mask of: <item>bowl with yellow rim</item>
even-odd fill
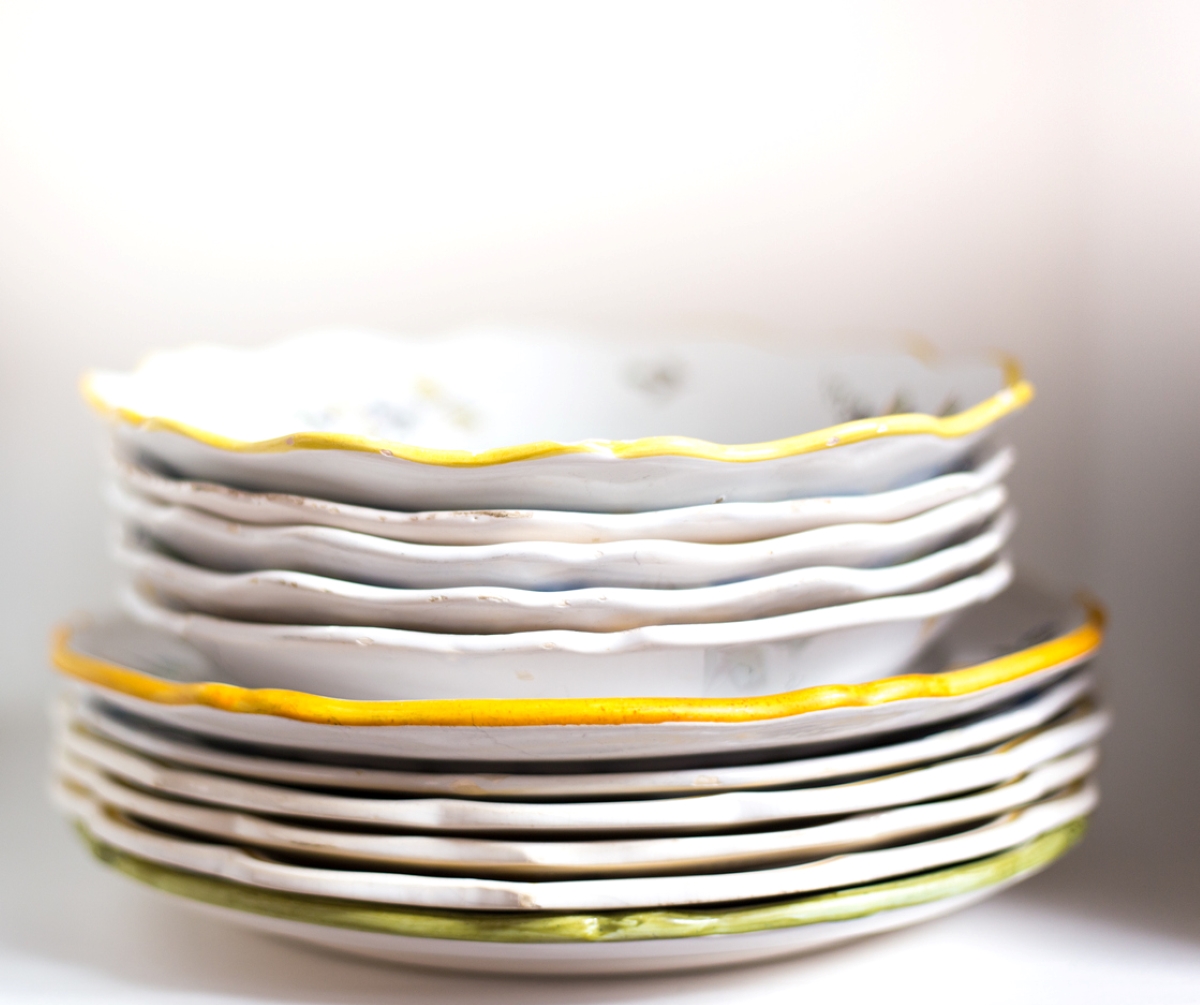
[[[176,636],[120,620],[64,629],[55,636],[53,658],[57,668],[98,700],[197,735],[252,744],[265,749],[429,765],[436,763],[525,766],[526,771],[567,764],[631,768],[642,762],[768,760],[832,745],[849,745],[975,714],[1046,686],[1093,657],[1103,640],[1103,616],[1097,607],[1055,597],[1019,582],[992,601],[965,612],[947,632],[900,675],[861,684],[820,686],[784,693],[735,698],[480,699],[373,701],[339,699],[289,690],[245,688],[222,681],[219,664]]]
[[[200,346],[152,355],[131,373],[93,372],[82,381],[86,399],[111,420],[121,454],[179,477],[396,510],[531,508],[605,513],[880,492],[953,471],[990,436],[997,422],[1029,401],[1033,389],[1012,364],[968,363],[931,365],[903,355],[824,357],[791,355],[726,343],[607,345],[551,336],[479,330],[441,339],[391,338],[364,332],[318,332],[254,350]]]

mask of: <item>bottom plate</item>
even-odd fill
[[[916,876],[813,896],[734,907],[575,914],[510,914],[425,910],[288,894],[206,877],[142,860],[99,842],[81,828],[96,857],[117,870],[184,903],[237,924],[345,952],[410,965],[463,971],[549,975],[625,974],[708,969],[792,955],[919,923],[961,909],[1043,869],[1080,840],[1087,824],[1081,817],[1004,853]]]

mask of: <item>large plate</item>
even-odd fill
[[[797,358],[731,345],[698,343],[626,349],[490,332],[434,341],[391,339],[341,332],[293,340],[255,351],[200,347],[153,355],[131,374],[93,373],[83,383],[87,398],[112,419],[122,451],[185,477],[393,509],[534,508],[626,512],[727,502],[762,501],[889,490],[952,470],[987,436],[996,421],[1029,401],[1033,389],[1012,370],[989,364],[929,367],[908,356]]]
[[[485,635],[439,634],[390,628],[260,624],[178,612],[132,590],[125,594],[125,606],[136,622],[165,642],[183,639],[220,666],[223,679],[250,688],[282,688],[358,700],[541,699],[664,697],[693,698],[763,695],[823,684],[854,684],[896,674],[949,625],[954,614],[998,595],[1011,582],[1011,566],[1003,557],[983,571],[932,590],[747,621],[651,626],[604,633],[559,630]]]
[[[1025,775],[979,793],[851,816],[805,827],[734,834],[704,834],[680,837],[584,840],[522,840],[382,833],[308,826],[247,811],[232,811],[159,796],[124,782],[64,749],[57,760],[57,774],[62,784],[92,795],[101,803],[133,819],[205,839],[278,853],[293,860],[350,868],[394,870],[531,880],[686,874],[777,867],[826,856],[897,844],[957,829],[1017,810],[1079,781],[1095,767],[1098,752],[1092,747],[1049,761]]]
[[[177,609],[233,619],[290,624],[370,626],[437,632],[487,634],[559,629],[608,632],[653,625],[726,622],[762,618],[886,596],[919,592],[944,585],[995,560],[1010,537],[1015,520],[1008,510],[976,537],[901,565],[869,569],[817,566],[716,586],[674,590],[610,587],[549,591],[487,586],[422,589],[380,587],[285,570],[226,573],[183,562],[137,540],[121,541],[114,550],[118,562],[138,587]]]
[[[874,810],[940,799],[1005,783],[1052,760],[1096,743],[1108,724],[1105,713],[1092,710],[993,750],[935,763],[926,767],[850,782],[797,788],[618,801],[508,802],[436,797],[395,799],[332,794],[227,778],[206,772],[164,766],[111,742],[69,731],[62,739],[63,750],[72,758],[143,789],[170,797],[268,815],[395,831],[479,835],[534,835],[543,839],[558,836],[692,834],[725,832]]]
[[[242,525],[181,506],[161,504],[112,489],[109,499],[125,524],[198,565],[232,571],[284,569],[385,586],[420,588],[497,586],[541,590],[562,590],[600,586],[665,589],[694,588],[773,574],[814,565],[881,566],[913,559],[961,538],[997,515],[1008,498],[1004,487],[996,485],[896,523],[832,525],[778,538],[734,544],[707,544],[678,541],[620,541],[591,545],[556,542],[517,542],[505,544],[452,546],[412,544],[330,527]]]
[[[528,881],[335,869],[301,865],[224,844],[187,840],[134,822],[83,791],[59,785],[54,791],[61,808],[102,842],[137,857],[221,879],[297,894],[448,910],[501,911],[590,911],[677,907],[783,897],[859,885],[930,870],[991,855],[1018,846],[1090,813],[1097,801],[1096,789],[1089,784],[1077,784],[1064,792],[969,830],[947,836],[898,846],[833,856],[784,867],[696,875]]]
[[[1015,848],[981,860],[900,879],[833,892],[746,906],[564,915],[429,911],[301,896],[234,883],[167,867],[127,854],[85,835],[99,861],[183,905],[194,907],[222,920],[315,945],[388,961],[460,971],[541,974],[613,974],[706,969],[798,953],[913,924],[966,907],[1040,871],[1070,849],[1081,837],[1086,825],[1081,818]]]
[[[534,541],[553,541],[591,544],[625,540],[674,540],[716,544],[735,543],[773,538],[835,524],[890,522],[905,519],[997,484],[1012,468],[1015,451],[1007,446],[970,460],[970,467],[883,493],[803,499],[766,503],[723,503],[673,509],[611,514],[549,510],[440,510],[416,512],[386,510],[280,493],[251,492],[216,483],[173,478],[117,458],[113,469],[116,480],[125,490],[164,503],[185,506],[244,524],[325,526],[364,533],[394,540],[437,545],[476,545]]]
[[[1103,641],[1101,613],[1018,584],[990,603],[968,611],[904,676],[855,686],[828,686],[756,698],[726,699],[626,699],[539,701],[358,702],[305,693],[246,689],[220,681],[220,671],[191,646],[159,637],[109,631],[104,623],[57,634],[52,658],[59,669],[99,697],[148,719],[203,735],[327,758],[377,759],[404,767],[488,765],[489,769],[538,765],[540,770],[640,770],[682,761],[695,765],[779,759],[917,729],[979,713],[1046,686],[1094,655]]]
[[[570,774],[401,770],[273,757],[252,745],[213,741],[118,710],[99,700],[65,702],[60,720],[165,763],[261,781],[332,790],[474,798],[530,799],[634,797],[694,794],[818,783],[882,773],[984,749],[1052,720],[1094,687],[1094,676],[1082,670],[1009,708],[911,739],[837,754],[771,762],[638,772],[614,771]]]

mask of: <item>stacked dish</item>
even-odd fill
[[[73,680],[59,735],[57,795],[102,860],[158,889],[250,925],[339,948],[418,964],[489,970],[591,973],[710,966],[788,953],[911,923],[966,905],[1046,864],[1075,841],[1096,798],[1089,779],[1105,718],[1082,666],[1101,642],[1097,614],[1011,583],[1005,547],[1014,523],[1002,482],[1013,461],[993,428],[1032,394],[1020,377],[991,366],[933,368],[905,358],[800,361],[729,346],[691,346],[621,360],[610,351],[489,333],[430,343],[345,335],[310,337],[251,352],[199,348],[155,356],[132,374],[93,374],[84,390],[113,420],[115,459],[108,497],[116,517],[126,616],[62,632],[54,661]],[[592,431],[689,433],[632,440],[587,440]]]

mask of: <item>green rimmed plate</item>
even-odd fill
[[[238,924],[333,949],[395,962],[468,971],[544,974],[609,974],[702,969],[789,955],[915,924],[968,906],[1038,872],[1068,851],[1083,835],[1087,822],[1081,817],[1010,850],[972,862],[915,876],[817,895],[749,905],[700,909],[567,914],[434,911],[288,894],[205,877],[145,861],[98,842],[81,828],[96,857],[112,868],[184,903]]]

